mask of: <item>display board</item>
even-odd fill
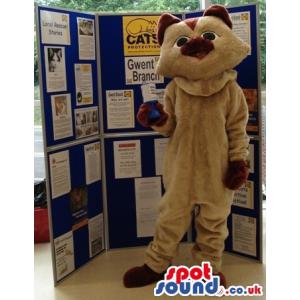
[[[67,275],[89,261],[95,255],[106,249],[147,245],[152,239],[159,201],[164,191],[162,181],[162,162],[168,138],[164,138],[150,129],[140,126],[135,117],[139,107],[149,95],[144,85],[150,84],[157,101],[163,102],[164,89],[169,80],[155,74],[155,65],[159,56],[159,48],[155,33],[159,14],[90,14],[62,9],[36,6],[41,98],[46,167],[49,215],[54,275],[54,282],[58,283]],[[247,185],[236,192],[232,213],[228,220],[229,237],[226,241],[226,250],[261,260],[261,163],[259,110],[260,106],[260,89],[259,60],[257,32],[257,5],[229,8],[236,32],[241,38],[251,42],[251,53],[237,68],[238,80],[246,96],[250,114],[247,130],[251,137],[249,164],[251,170]],[[200,16],[200,11],[176,15],[181,19]],[[192,228],[182,241],[193,242],[195,235]]]
[[[99,105],[98,96],[98,77],[96,57],[95,15],[52,8],[38,7],[39,29],[40,53],[40,82],[42,87],[41,94],[43,98],[43,108],[46,138],[44,142],[48,147],[99,134],[99,128],[98,109]]]
[[[50,172],[50,187],[52,230],[52,237],[54,242],[57,280],[59,280],[72,271],[80,267],[90,259],[104,249],[103,220],[103,214],[102,193],[100,165],[97,171],[91,164],[100,163],[100,141],[94,141],[92,142],[71,146],[54,151],[48,152],[48,169]]]
[[[99,115],[98,76],[96,54],[96,42],[95,15],[84,13],[52,8],[37,6],[36,11],[37,39],[38,43],[40,88],[43,128],[45,160],[47,181],[47,194],[54,280],[55,284],[87,262],[97,254],[105,249],[104,241],[103,198],[101,168],[101,145],[99,137],[100,129]]]

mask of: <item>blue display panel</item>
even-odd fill
[[[107,138],[105,142],[106,164],[107,197],[108,215],[109,239],[110,248],[114,248],[129,247],[147,245],[152,239],[152,237],[137,237],[136,207],[135,190],[135,178],[115,178],[115,163],[114,142],[123,141],[127,141],[140,140],[141,160],[141,177],[156,177],[155,154],[155,139],[161,139],[162,137],[158,135],[156,136],[142,136],[115,138]],[[186,242],[186,235],[182,240]],[[164,191],[162,184],[162,192]]]
[[[249,11],[250,17],[249,24],[250,28],[251,54],[246,57],[235,69],[237,70],[238,74],[237,80],[239,84],[243,90],[246,97],[249,109],[249,119],[247,127],[247,132],[251,135],[259,135],[259,113],[258,108],[260,104],[259,102],[260,98],[259,92],[260,81],[259,74],[260,70],[258,69],[260,65],[258,59],[258,46],[257,18],[259,17],[257,14],[257,5],[244,5],[246,6],[234,7],[228,7],[227,9],[230,14],[239,13],[248,13]],[[200,12],[186,13],[185,18],[193,18],[198,17],[203,15],[203,11]],[[249,15],[245,14],[245,18],[249,18]],[[234,20],[234,16],[232,14],[231,17]],[[234,21],[233,22],[233,30],[234,28]]]
[[[89,250],[91,246],[89,238],[89,226],[90,220],[98,216],[103,213],[102,186],[102,181],[98,180],[91,183],[87,183],[86,169],[85,146],[95,143],[99,144],[98,140],[97,141],[81,144],[54,151],[48,153],[48,164],[50,183],[50,201],[49,206],[51,210],[52,236],[55,244],[56,239],[66,234],[71,232],[73,237],[74,257],[75,270],[86,263],[91,257]],[[54,171],[53,166],[51,169],[51,159],[58,159],[54,154],[66,153],[69,161],[70,191],[58,197],[54,195],[53,187],[59,179],[53,172],[61,172],[63,175],[64,169]],[[104,236],[102,231],[99,248],[104,249]]]
[[[75,113],[74,109],[93,107],[97,107],[99,110],[98,92],[97,83],[98,79],[97,64],[96,59],[82,59],[79,58],[79,50],[78,31],[77,18],[82,18],[95,21],[95,17],[95,15],[78,12],[73,12],[61,9],[41,7],[37,6],[38,17],[39,37],[40,44],[38,45],[39,49],[40,59],[41,64],[40,75],[41,83],[42,87],[41,96],[43,100],[44,112],[44,119],[46,139],[44,142],[47,147],[65,143],[76,139]],[[44,11],[65,14],[69,16],[70,45],[53,43],[47,44],[42,42],[42,27],[41,12]],[[66,89],[58,92],[47,92],[47,85],[46,72],[47,64],[46,60],[49,59],[45,55],[45,47],[51,47],[56,48],[63,47],[65,55],[64,56],[66,72]],[[71,96],[72,123],[73,133],[71,136],[60,138],[55,140],[54,133],[53,115],[51,103],[51,95],[70,94]],[[76,105],[76,93],[74,64],[90,64],[92,71],[92,80],[93,100],[93,104]],[[96,48],[96,39],[95,22],[94,23],[94,28],[95,46]],[[98,112],[97,114],[95,123],[99,127]],[[96,58],[96,49],[95,50],[95,58]],[[93,134],[97,134],[96,130]]]
[[[123,39],[127,35],[123,33],[123,17],[128,18],[132,17],[139,18],[142,16],[146,16],[148,14],[141,14],[137,15],[103,15],[99,16],[99,31],[101,59],[101,81],[104,118],[104,132],[107,133],[126,132],[147,131],[152,131],[152,129],[143,127],[135,120],[135,126],[130,128],[110,128],[113,126],[108,126],[107,99],[106,91],[125,90],[133,90],[134,100],[134,118],[138,111],[139,107],[143,102],[143,98],[141,90],[141,84],[126,84],[126,56],[128,60],[135,59],[135,63],[138,64],[144,60],[144,62],[151,58],[159,56],[159,52],[156,54],[148,54],[144,55],[143,52],[136,52],[136,54],[125,54]],[[156,89],[164,89],[170,79],[164,78],[163,83],[156,83]],[[153,21],[151,29],[152,34],[156,31],[157,21]],[[140,44],[143,42],[143,38],[141,34]],[[183,15],[176,15],[181,19]],[[144,36],[144,41],[147,45],[146,40]],[[160,14],[156,14],[157,18]]]

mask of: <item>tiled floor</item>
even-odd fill
[[[129,268],[143,263],[144,251],[145,247],[116,250],[112,250],[96,257],[91,262],[75,272],[54,288],[52,278],[52,266],[51,261],[50,244],[35,244],[35,299],[38,300],[138,300],[158,299],[153,294],[154,284],[143,288],[131,289],[124,288],[122,284],[122,274]],[[261,264],[249,259],[226,253],[224,254],[223,269],[229,284],[242,285],[250,285],[254,283],[258,283],[265,287],[265,265]],[[193,263],[190,253],[191,244],[185,243],[180,246],[179,255],[173,263],[180,264],[192,265]],[[231,297],[228,299],[265,299],[265,295],[261,297]],[[221,299],[216,297],[200,297],[203,299]],[[182,299],[183,297],[176,296],[170,299]],[[185,297],[183,298],[191,298],[195,299],[195,297]],[[170,297],[159,297],[165,299]]]

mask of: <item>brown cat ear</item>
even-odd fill
[[[232,29],[232,23],[229,14],[227,10],[224,6],[220,5],[213,5],[206,9],[203,15],[204,16],[214,16],[219,18],[222,19],[225,24],[231,29]]]
[[[177,23],[181,22],[181,20],[177,17],[173,15],[168,13],[165,13],[161,15],[158,22],[157,31],[157,36],[159,45],[162,45],[164,37],[165,30],[171,25]]]

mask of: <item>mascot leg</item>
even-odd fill
[[[223,196],[221,202],[209,202],[201,203],[199,212],[195,218],[195,225],[197,236],[195,244],[192,250],[193,257],[199,265],[203,261],[209,261],[212,266],[214,274],[219,274],[221,281],[221,285],[226,286],[226,281],[224,275],[219,271],[221,270],[222,258],[224,247],[224,242],[228,235],[227,222],[228,215],[230,214],[231,198],[226,201]]]
[[[163,279],[166,270],[172,261],[177,252],[178,246],[182,238],[191,224],[192,216],[192,205],[188,205],[182,206],[177,204],[184,202],[182,201],[187,199],[187,195],[185,199],[181,199],[172,198],[177,194],[173,193],[166,193],[161,200],[160,211],[156,226],[154,238],[147,248],[145,263],[143,266],[133,268],[127,271],[124,276],[123,280],[125,287],[137,287],[144,286]]]

